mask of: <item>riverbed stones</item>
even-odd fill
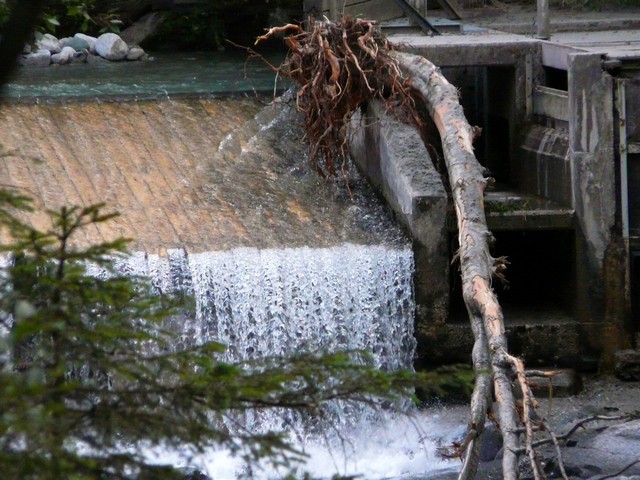
[[[116,33],[106,33],[97,38],[77,32],[73,37],[58,39],[50,34],[43,35],[36,43],[37,52],[33,52],[31,45],[26,43],[22,53],[17,60],[20,65],[42,67],[52,64],[88,63],[92,64],[101,63],[105,61],[121,61],[125,60],[133,61],[144,60],[149,57],[142,48],[137,46],[130,47]]]
[[[95,50],[97,54],[106,59],[112,61],[119,61],[125,59],[129,51],[127,44],[115,33],[106,33],[99,36],[95,45]]]
[[[18,57],[18,62],[22,65],[32,67],[46,67],[50,65],[51,61],[51,51],[44,49],[42,49],[24,56]]]
[[[76,54],[76,50],[69,46],[64,46],[60,52],[55,54],[51,55],[51,63],[63,65],[68,64],[72,62]]]
[[[640,351],[628,349],[630,350],[622,350],[615,353],[614,360],[614,369],[616,377],[625,381],[640,381]]]
[[[36,41],[36,48],[41,49],[47,50],[53,54],[60,53],[62,49],[60,42],[56,37],[50,34],[44,34],[40,39]]]

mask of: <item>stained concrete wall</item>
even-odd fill
[[[604,352],[606,362],[613,349],[623,347],[628,341],[624,336],[626,254],[616,219],[617,193],[615,134],[617,123],[615,116],[613,79],[602,67],[601,54],[581,53],[568,54],[569,111],[569,136],[574,194],[574,205],[578,227],[576,234],[577,238],[577,314],[587,332],[586,341],[595,348]]]
[[[521,37],[487,35],[473,41],[459,37],[409,38],[394,36],[395,43],[411,42],[406,49],[429,58],[461,87],[463,105],[469,110],[472,122],[488,128],[483,133],[489,145],[482,151],[486,164],[505,161],[498,155],[510,156],[504,174],[516,191],[533,193],[553,201],[572,217],[559,238],[576,244],[569,249],[572,258],[564,263],[549,261],[545,275],[554,276],[556,268],[568,268],[566,316],[554,317],[543,313],[508,319],[507,332],[512,351],[533,366],[551,362],[557,365],[593,368],[602,352],[605,366],[614,350],[628,345],[630,337],[624,326],[628,314],[628,253],[620,231],[619,187],[620,177],[617,137],[623,126],[616,111],[616,82],[603,66],[601,55],[578,51],[573,48],[558,48]],[[379,109],[373,108],[359,119],[361,132],[354,136],[353,146],[362,168],[367,171],[416,240],[417,275],[416,295],[421,306],[418,313],[416,333],[421,364],[468,360],[473,340],[466,321],[459,322],[445,311],[450,293],[448,285],[443,284],[450,252],[441,212],[446,211],[446,198],[438,187],[430,190],[424,203],[409,201],[403,195],[412,190],[400,178],[407,175],[400,166],[408,154],[399,143],[408,140],[387,124]],[[545,66],[567,71],[566,92],[551,92],[543,87],[537,99],[533,88],[545,82]],[[491,137],[490,115],[508,119],[507,135]],[[521,145],[535,153],[530,159],[521,157]],[[626,130],[633,136],[638,132],[633,119]],[[509,146],[494,147],[507,136]],[[533,278],[526,281],[544,281],[544,274]],[[430,219],[427,228],[419,226],[423,219]],[[516,139],[513,132],[530,133]],[[552,242],[540,248],[554,248]],[[626,102],[633,107],[637,98]],[[508,81],[509,89],[500,85]]]
[[[400,122],[387,113],[380,103],[375,102],[369,105],[365,113],[353,116],[350,131],[350,147],[353,158],[374,186],[392,207],[399,221],[409,232],[414,240],[415,272],[414,283],[417,308],[416,317],[416,335],[420,344],[425,345],[420,339],[423,331],[435,324],[444,324],[448,314],[449,286],[448,280],[449,262],[448,238],[446,221],[448,200],[440,175],[433,165],[426,148],[415,128]],[[417,355],[429,355],[428,351],[420,347]]]

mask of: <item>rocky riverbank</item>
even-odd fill
[[[559,437],[571,431],[580,421],[596,416],[607,417],[611,419],[590,421],[578,428],[565,439],[560,441],[563,462],[568,478],[572,480],[640,480],[640,382],[624,382],[612,377],[585,377],[583,390],[577,395],[564,398],[538,398],[540,404],[539,413]],[[479,473],[476,478],[484,480],[501,480],[501,444],[499,435],[490,430],[486,436]],[[545,471],[550,478],[562,478],[555,449],[551,445],[538,448]],[[445,416],[458,419],[464,424],[468,410],[467,406],[447,406]],[[457,478],[457,471],[449,471],[414,480],[452,480]],[[522,479],[533,479],[527,459],[522,458]],[[612,420],[625,415],[625,420]]]
[[[45,34],[35,42],[34,46],[27,44],[18,59],[18,63],[25,66],[38,67],[46,67],[50,65],[60,65],[80,63],[93,63],[107,61],[139,61],[149,57],[142,48],[137,46],[130,46],[118,35],[114,33],[105,33],[96,38],[78,32],[72,37],[59,39],[50,34]]]

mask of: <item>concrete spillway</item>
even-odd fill
[[[229,345],[223,359],[236,362],[266,355],[289,355],[304,350],[368,350],[382,369],[412,368],[416,342],[413,336],[413,253],[410,243],[363,181],[353,172],[348,189],[328,183],[310,168],[292,107],[285,102],[264,108],[254,99],[166,99],[122,103],[86,102],[5,105],[0,122],[5,150],[12,154],[0,158],[4,181],[33,196],[38,208],[54,209],[66,204],[88,205],[103,200],[123,214],[114,221],[88,231],[79,243],[96,242],[122,236],[133,238],[132,256],[116,262],[119,273],[147,275],[158,292],[185,291],[195,298],[195,311],[168,321],[177,334],[176,348],[214,340]],[[436,458],[434,437],[441,428],[425,433],[416,423],[432,426],[437,420],[426,417],[411,421],[385,416],[375,410],[335,404],[322,415],[331,421],[331,431],[317,438],[302,427],[317,423],[285,411],[275,415],[248,415],[232,422],[254,432],[269,429],[287,432],[310,457],[309,468],[319,476],[364,473],[368,479],[422,473],[448,466]],[[213,478],[233,479],[242,473],[242,464],[227,457],[225,452],[211,451],[193,461]],[[159,452],[157,462],[181,465],[192,461],[177,457],[179,452]],[[47,228],[47,216],[39,212],[29,219],[37,226]],[[89,267],[92,275],[106,275],[100,268]]]
[[[3,106],[0,127],[4,149],[11,154],[0,159],[4,183],[18,188],[35,198],[39,212],[30,219],[36,226],[46,227],[48,220],[42,209],[56,209],[63,205],[88,205],[100,202],[121,213],[120,218],[86,232],[82,243],[110,240],[120,236],[134,239],[130,250],[158,253],[171,248],[183,248],[191,253],[242,247],[271,248],[308,246],[325,247],[347,242],[360,244],[377,243],[400,237],[397,229],[377,226],[390,222],[380,208],[364,198],[355,201],[347,191],[338,191],[310,170],[305,157],[306,147],[300,143],[301,133],[291,127],[292,109],[281,107],[269,107],[256,116],[263,106],[257,99],[164,99],[132,102],[83,102],[40,104],[13,103]]]

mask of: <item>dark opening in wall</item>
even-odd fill
[[[551,322],[570,318],[574,310],[575,296],[575,239],[573,230],[547,230],[545,231],[503,231],[493,232],[496,239],[495,245],[491,252],[494,257],[507,256],[509,263],[506,274],[508,284],[504,284],[498,279],[493,279],[493,286],[506,318],[511,322],[518,321],[537,323]],[[462,298],[459,264],[455,264],[451,270],[451,321],[466,321],[466,312]],[[458,248],[455,236],[452,240],[452,248]]]
[[[544,86],[564,91],[568,91],[568,74],[567,70],[565,70],[547,66],[544,66]]]
[[[635,332],[640,332],[640,250],[636,250],[631,253],[631,294],[632,326]],[[640,345],[635,344],[636,348],[640,347]]]
[[[640,154],[628,154],[628,161],[628,204],[629,226],[631,235],[636,237],[640,236]]]
[[[502,184],[512,187],[511,168],[512,153],[514,149],[515,129],[516,82],[515,75],[515,68],[511,66],[493,66],[486,68],[485,114],[483,135],[485,139],[485,147],[482,161],[484,166],[488,168],[493,178],[498,182],[498,186]]]
[[[447,67],[443,69],[444,76],[460,91],[460,101],[469,123],[482,129],[482,133],[474,142],[475,154],[480,162],[501,185],[513,186],[511,176],[512,170],[511,163],[514,156],[517,135],[515,118],[517,101],[516,88],[516,71],[514,66],[467,66],[463,67]]]

